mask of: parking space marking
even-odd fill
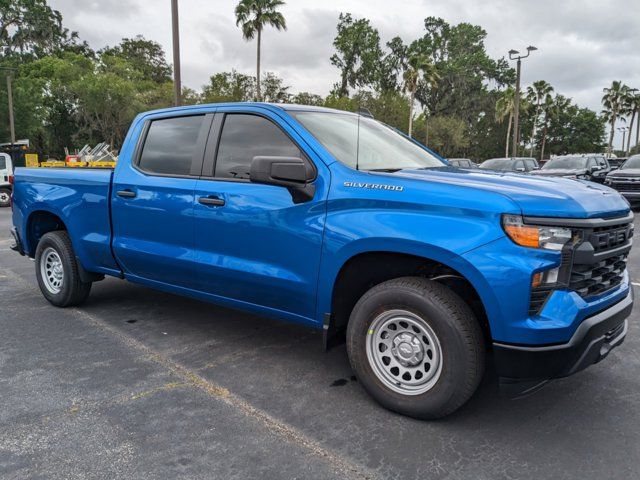
[[[349,459],[325,447],[295,427],[275,418],[268,413],[253,405],[214,382],[203,377],[198,373],[167,357],[141,342],[129,336],[114,326],[87,312],[77,308],[68,308],[64,310],[72,314],[81,321],[110,334],[128,347],[137,351],[166,370],[182,379],[183,384],[189,385],[197,388],[214,398],[227,404],[245,415],[263,424],[269,431],[278,435],[287,441],[305,449],[311,454],[328,462],[337,474],[344,478],[372,480],[380,477],[365,466],[355,463]],[[6,269],[5,273],[12,279],[26,288],[33,288],[32,284],[10,269]]]
[[[640,282],[632,282],[631,281],[632,285],[636,286],[640,286]]]

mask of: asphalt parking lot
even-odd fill
[[[420,422],[388,412],[373,402],[353,378],[343,346],[324,354],[319,333],[110,279],[95,284],[89,300],[81,308],[58,309],[47,304],[36,286],[33,262],[9,250],[10,209],[0,211],[0,479],[45,478],[51,479],[130,478],[394,479],[633,478],[640,477],[640,308],[633,312],[627,341],[603,362],[573,377],[552,383],[535,395],[515,401],[500,397],[491,370],[472,401],[451,417],[435,422]],[[632,278],[640,280],[640,248],[632,252],[629,267]]]

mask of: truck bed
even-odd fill
[[[19,234],[23,241],[26,254],[34,255],[35,244],[33,240],[39,233],[30,228],[30,220],[38,215],[54,215],[60,218],[66,226],[73,241],[73,247],[85,268],[95,272],[111,273],[118,268],[110,250],[111,231],[109,205],[109,200],[113,171],[105,169],[35,168],[17,168],[15,172],[14,191],[14,224],[20,226]]]

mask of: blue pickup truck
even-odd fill
[[[350,362],[361,385],[384,407],[418,418],[438,418],[454,412],[472,396],[483,376],[486,355],[492,354],[501,383],[529,392],[552,379],[569,375],[601,360],[625,338],[633,297],[625,262],[632,245],[633,217],[627,202],[611,188],[584,181],[455,168],[427,148],[368,116],[308,106],[243,103],[173,108],[140,114],[134,121],[123,144],[116,170],[18,168],[15,173],[13,199],[14,249],[34,259],[38,285],[48,301],[59,307],[78,305],[88,297],[93,282],[112,276],[166,291],[322,329],[325,347],[345,341]]]

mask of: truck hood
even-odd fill
[[[607,177],[616,179],[621,178],[636,177],[640,177],[640,169],[634,168],[629,168],[627,169],[619,169],[614,171],[607,175]]]
[[[494,192],[506,196],[520,207],[524,215],[532,216],[577,218],[612,217],[622,215],[629,211],[629,203],[613,189],[592,182],[554,177],[537,176],[481,170],[466,170],[450,167],[441,168],[413,170],[402,170],[392,174],[395,176],[459,186],[467,188]]]

